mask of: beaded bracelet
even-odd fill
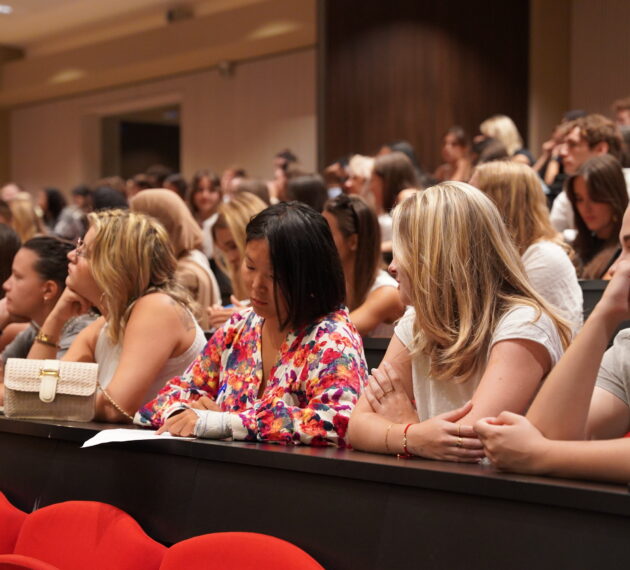
[[[120,406],[116,403],[106,390],[99,386],[99,388],[105,396],[107,399],[113,406],[116,410],[125,416],[133,422],[134,418],[129,414]]]
[[[403,431],[402,445],[403,449],[403,453],[396,456],[399,458],[410,458],[414,455],[408,451],[407,443],[408,445],[407,435],[408,429],[414,424],[410,423],[406,425]]]

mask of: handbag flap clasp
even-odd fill
[[[50,403],[54,401],[57,390],[57,385],[59,378],[59,360],[45,360],[42,367],[39,371],[39,379],[40,383],[39,396],[40,400],[45,403]]]

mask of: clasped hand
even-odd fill
[[[472,427],[456,423],[467,415],[473,407],[471,401],[460,408],[437,416],[428,420],[420,422],[416,409],[406,392],[396,371],[388,362],[383,362],[379,369],[374,369],[368,379],[368,385],[365,390],[366,397],[375,412],[394,424],[413,424],[407,433],[407,448],[414,455],[434,459],[461,462],[476,462],[484,456],[483,447]]]

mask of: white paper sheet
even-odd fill
[[[107,443],[152,440],[163,440],[170,439],[191,440],[196,438],[190,438],[176,437],[167,432],[159,435],[153,430],[143,430],[120,428],[103,430],[83,443],[82,448],[90,447]]]

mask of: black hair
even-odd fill
[[[2,218],[6,223],[10,223],[12,220],[12,212],[8,203],[9,202],[3,201],[5,200],[0,199],[0,218]]]
[[[176,189],[176,193],[185,201],[188,189],[188,184],[185,178],[179,173],[175,173],[168,176],[164,179],[163,183],[164,187],[169,184],[173,186]]]
[[[22,247],[31,250],[38,256],[38,260],[35,264],[34,268],[43,280],[54,280],[58,285],[62,291],[65,287],[65,282],[68,272],[68,253],[74,249],[74,244],[67,240],[51,236],[39,236],[30,239],[24,243]]]
[[[92,193],[92,189],[87,185],[83,184],[81,184],[72,189],[74,190],[70,193],[74,196],[91,197]]]
[[[93,205],[93,210],[96,212],[103,210],[114,209],[124,209],[128,208],[127,198],[120,192],[109,186],[99,186],[94,192],[92,197]]]
[[[48,187],[43,190],[46,196],[46,210],[44,213],[44,218],[47,224],[51,226],[54,226],[61,212],[66,205],[66,199],[60,190],[56,188]]]
[[[286,300],[287,306],[287,316],[283,323],[278,312],[280,327],[284,328],[289,324],[296,329],[311,323],[341,307],[345,300],[345,281],[340,259],[328,224],[323,216],[305,204],[293,201],[278,203],[267,208],[251,219],[246,228],[246,242],[265,238],[269,244],[270,258],[274,276],[274,298],[278,307],[278,288]]]
[[[287,201],[295,200],[301,202],[310,206],[318,212],[322,212],[325,203],[328,198],[328,194],[326,186],[321,176],[317,174],[308,174],[304,175],[298,176],[289,179],[287,186]]]
[[[20,249],[21,243],[19,235],[9,226],[0,222],[0,300],[4,295],[4,291],[1,285],[11,276],[12,265],[13,259],[18,250]]]

